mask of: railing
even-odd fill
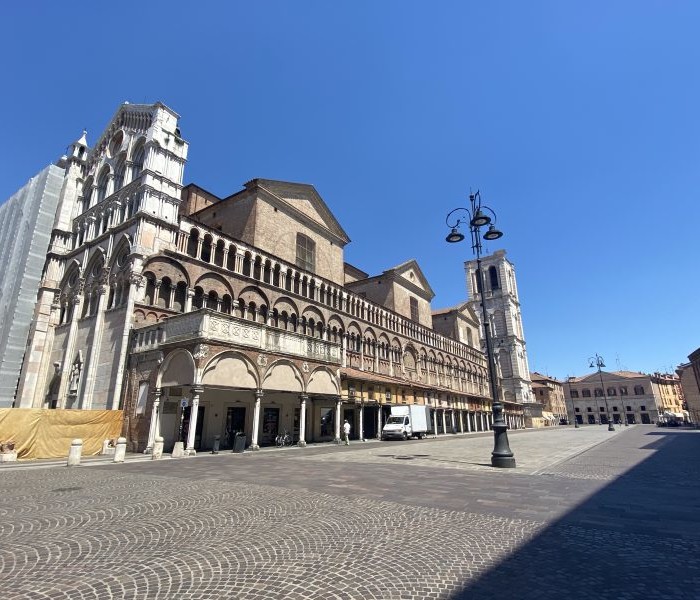
[[[136,329],[132,352],[144,352],[153,350],[163,344],[197,340],[226,343],[255,348],[265,351],[289,354],[309,359],[341,364],[340,344],[306,336],[298,333],[268,327],[262,324],[230,316],[207,309],[200,310],[171,317],[160,323],[150,325]]]

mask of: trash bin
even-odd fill
[[[236,453],[240,453],[244,452],[246,441],[246,435],[241,432],[236,432],[234,439],[234,443],[232,452]]]

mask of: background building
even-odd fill
[[[700,348],[689,355],[689,362],[679,366],[676,371],[679,377],[690,421],[696,424],[700,424]]]
[[[683,422],[688,420],[688,415],[684,408],[685,402],[681,382],[678,374],[662,373],[657,372],[651,375],[652,388],[656,400],[657,410],[660,415],[674,420]]]
[[[0,398],[0,408],[13,405],[39,285],[45,261],[65,173],[65,156],[57,165],[49,165],[0,206],[0,308]]]
[[[569,420],[566,404],[563,383],[554,378],[536,372],[532,372],[530,376],[532,383],[533,394],[539,404],[543,404],[544,408],[543,413],[543,419],[546,425],[558,425],[565,421]]]
[[[601,387],[601,378],[597,372],[581,377],[569,377],[564,385],[564,390],[569,414],[574,415],[580,424],[608,424],[609,413],[615,423],[623,423],[626,415],[627,423],[656,423],[660,415],[657,405],[660,401],[655,394],[655,389],[651,375],[638,372],[624,371],[611,372],[601,371],[603,383]]]

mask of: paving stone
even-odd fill
[[[636,426],[613,433],[595,427],[512,433],[510,440],[520,467],[501,471],[487,467],[493,439],[489,436],[447,436],[434,440],[325,446],[239,454],[201,455],[190,459],[107,464],[73,468],[3,469],[0,473],[0,595],[3,599],[116,598],[365,599],[568,598],[697,598],[700,587],[700,480],[697,463],[687,459],[700,451],[700,431],[661,432],[653,427]],[[667,578],[668,565],[684,565]]]

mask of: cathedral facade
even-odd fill
[[[157,436],[163,436],[166,450],[181,440],[189,453],[216,445],[231,447],[237,433],[253,448],[274,443],[276,435],[286,430],[296,443],[339,440],[342,419],[350,421],[354,438],[377,438],[392,406],[417,403],[430,406],[434,434],[487,430],[492,422],[486,360],[478,345],[478,322],[468,305],[435,312],[430,306],[434,293],[414,259],[372,276],[344,262],[344,248],[350,239],[312,185],[261,179],[250,180],[241,190],[223,199],[196,185],[182,186],[188,147],[178,128],[178,115],[161,103],[150,105],[122,105],[91,149],[84,136],[72,146],[51,239],[16,400],[17,407],[124,409],[124,433],[134,450],[149,451]],[[522,425],[522,410],[516,402],[506,402],[506,416],[512,426]]]

